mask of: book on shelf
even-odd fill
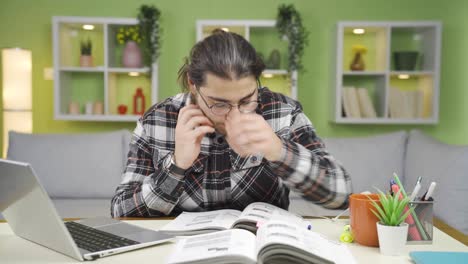
[[[320,234],[290,222],[279,220],[271,220],[260,226],[256,235],[243,229],[231,229],[213,233],[196,235],[178,240],[168,260],[170,264],[191,263],[295,263],[314,263],[323,264],[334,263],[339,264],[343,263],[352,264],[356,262],[348,247],[340,242],[331,240]]]
[[[356,88],[357,94],[358,99],[360,108],[361,116],[365,118],[376,118],[377,116],[375,108],[370,97],[367,89],[365,88]]]
[[[361,116],[359,103],[357,93],[355,88],[353,87],[343,87],[342,92],[342,99],[346,117],[356,118],[360,118]]]
[[[377,114],[374,105],[366,88],[347,87],[343,87],[342,92],[342,99],[344,111],[346,117],[357,118],[376,118]]]
[[[183,212],[172,221],[161,228],[161,231],[175,235],[192,235],[212,232],[234,228],[244,229],[249,231],[255,233],[257,229],[257,223],[262,223],[273,219],[284,220],[302,225],[307,226],[307,222],[300,216],[299,216],[273,205],[261,202],[255,202],[246,207],[243,211],[228,209],[223,209],[206,212]]]
[[[424,104],[424,95],[423,91],[419,90],[402,90],[396,87],[391,87],[389,96],[389,110],[391,118],[409,118],[407,119],[416,118],[423,118],[424,116],[423,110]]]

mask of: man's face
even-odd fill
[[[229,80],[218,77],[210,73],[206,73],[206,84],[200,87],[196,87],[200,90],[200,94],[197,90],[194,85],[191,85],[191,92],[195,95],[196,103],[207,117],[212,121],[216,130],[221,134],[226,135],[225,124],[226,115],[214,115],[208,106],[218,103],[226,103],[233,104],[231,111],[239,111],[237,104],[245,102],[257,100],[258,96],[256,79],[252,76],[241,78],[237,80]],[[207,104],[202,100],[205,99]]]

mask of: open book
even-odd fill
[[[161,230],[174,235],[190,235],[206,233],[234,228],[239,228],[248,230],[255,233],[257,229],[257,223],[262,223],[272,219],[279,220],[283,220],[307,227],[307,223],[299,216],[273,205],[261,202],[257,202],[251,204],[245,208],[242,212],[237,210],[228,209],[224,209],[206,212],[184,212],[181,214],[168,224],[162,227]]]
[[[356,263],[351,253],[346,245],[330,240],[318,233],[308,230],[304,227],[283,221],[271,220],[260,226],[256,236],[250,232],[240,229],[233,229],[207,234],[203,234],[185,238],[178,241],[172,253],[169,258],[168,263],[172,264],[187,263],[310,263],[324,263],[351,264]]]

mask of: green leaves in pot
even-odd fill
[[[388,193],[386,194],[377,188],[380,204],[373,200],[368,196],[374,208],[374,209],[371,208],[372,213],[377,216],[377,217],[383,225],[392,226],[398,226],[405,221],[405,220],[412,211],[414,209],[409,207],[410,198],[406,197],[401,199],[399,198],[401,190],[400,190],[392,195]],[[406,207],[408,210],[404,211]]]

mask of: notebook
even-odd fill
[[[412,251],[409,255],[416,264],[441,264],[439,263],[448,264],[464,264],[468,263],[468,252],[453,252],[439,251],[441,252],[433,251]]]

